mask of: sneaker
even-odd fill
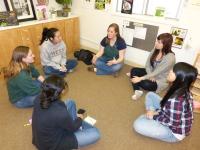
[[[71,73],[75,70],[71,69],[67,72]]]
[[[137,100],[138,99],[143,95],[143,91],[139,90],[135,90],[135,93],[132,97],[133,100]]]
[[[96,72],[97,70],[98,69],[93,66],[91,66],[86,69],[91,72]]]

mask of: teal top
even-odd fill
[[[121,37],[117,38],[117,39],[113,46],[109,45],[111,44],[106,43],[107,37],[103,38],[103,39],[100,44],[102,45],[100,46],[104,47],[104,50],[103,57],[106,58],[107,61],[114,59],[114,58],[117,59],[119,58],[119,51],[122,50],[126,49],[126,44],[124,40],[125,39],[119,38]]]
[[[33,78],[37,79],[40,75],[38,71],[37,71],[33,65],[31,65],[27,68],[29,69],[24,69],[19,73],[15,76],[10,78],[7,82],[7,86],[9,98],[12,104],[18,101],[27,96],[30,96],[35,95],[40,93],[40,88],[34,84],[34,82]]]

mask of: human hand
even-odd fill
[[[84,119],[84,118],[83,114],[77,114],[77,118],[78,117],[82,119]]]
[[[140,82],[142,79],[142,78],[137,76],[133,76],[133,78],[129,79],[132,81],[130,82],[136,83]]]
[[[110,66],[114,64],[117,64],[117,61],[114,57],[114,59],[107,62],[107,65]]]
[[[149,80],[153,82],[156,82],[155,78],[150,78]]]
[[[65,66],[63,64],[60,69],[61,72],[67,72],[67,70]]]
[[[147,110],[146,115],[147,118],[149,119],[153,119],[153,116],[158,114],[158,112],[151,110]]]
[[[37,79],[42,82],[45,80],[43,76],[41,74]]]

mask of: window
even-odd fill
[[[133,0],[133,5],[132,14],[138,14],[154,16],[157,8],[161,8],[164,9],[165,17],[168,18],[178,19],[179,17],[180,10],[183,5],[182,4],[184,0]],[[124,0],[118,0],[117,3],[117,12],[121,12],[122,2]]]

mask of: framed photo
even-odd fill
[[[4,12],[0,12],[0,27],[9,26],[18,25],[19,24],[18,21],[17,16],[15,11],[6,11]]]
[[[184,29],[176,27],[172,27],[171,29],[171,33],[173,37],[173,42],[172,46],[177,48],[181,49],[184,43],[186,37],[187,31],[187,29]]]
[[[34,9],[33,1],[31,0],[4,0],[5,5],[7,10],[10,11],[15,11],[17,15],[17,17],[19,21],[20,22],[34,20],[36,20],[36,17]]]
[[[122,0],[122,4],[121,13],[132,14],[133,0]]]

